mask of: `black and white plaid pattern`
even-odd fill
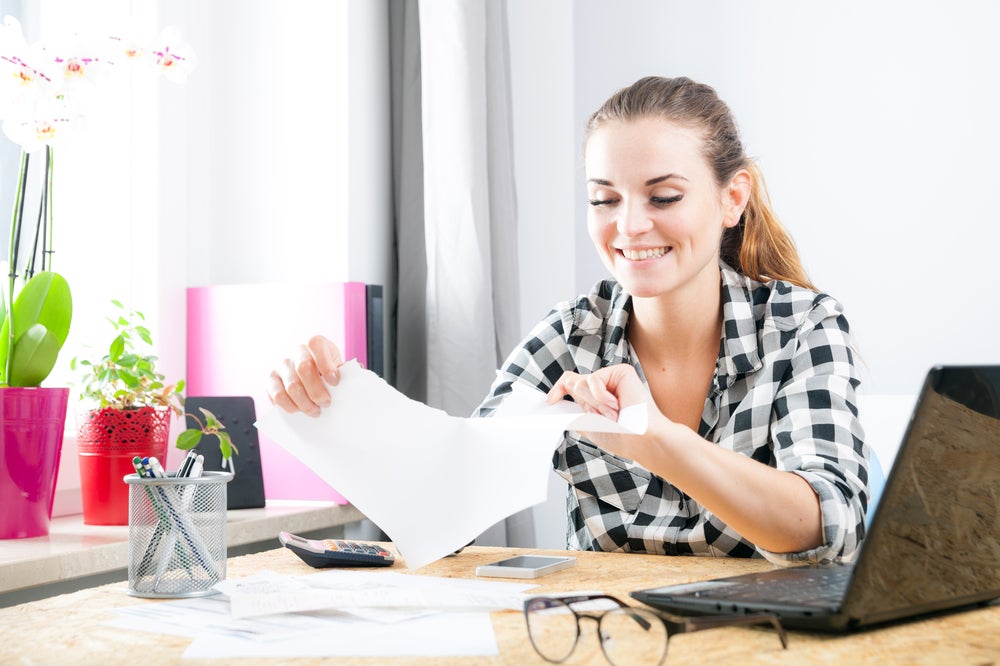
[[[568,434],[553,458],[554,469],[571,484],[568,496],[568,547],[584,550],[751,557],[764,557],[779,564],[852,560],[863,538],[868,497],[868,453],[856,403],[857,376],[849,327],[840,304],[831,297],[779,281],[761,284],[722,264],[723,329],[719,357],[698,432],[708,440],[776,468],[794,472],[807,480],[820,498],[825,542],[816,549],[798,553],[769,553],[753,545],[691,498],[634,462],[606,453],[585,439]],[[585,374],[613,364],[631,363],[646,381],[624,333],[631,310],[630,296],[614,281],[601,281],[589,295],[558,305],[507,359],[488,397],[474,415],[489,416],[510,391],[512,381],[528,381],[546,393],[565,370]]]

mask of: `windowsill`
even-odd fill
[[[0,606],[4,595],[20,590],[115,572],[124,572],[128,565],[128,527],[84,525],[82,513],[53,518],[48,536],[23,539],[0,540]],[[363,514],[352,506],[320,501],[268,500],[264,508],[233,510],[227,511],[227,545],[230,549],[255,543],[271,541],[277,546],[277,533],[282,530],[301,533],[341,526],[363,520]]]

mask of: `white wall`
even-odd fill
[[[1000,81],[995,74],[1000,52],[994,29],[1000,22],[1000,5],[984,1],[803,3],[792,0],[750,3],[731,0],[694,3],[671,0],[636,0],[625,5],[599,0],[574,2],[576,127],[615,89],[647,74],[687,75],[715,86],[737,115],[749,150],[762,164],[776,209],[795,238],[814,283],[843,302],[868,369],[866,389],[871,394],[916,394],[927,369],[936,363],[1000,362],[996,332],[1000,326],[1000,310],[991,280],[1000,234],[994,191],[1000,179],[1000,136],[993,129],[1000,114]],[[604,273],[584,234],[578,239],[577,272],[581,289]],[[582,189],[578,189],[576,217],[581,229],[585,218]]]

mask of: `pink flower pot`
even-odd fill
[[[69,388],[34,388],[0,387],[0,539],[24,538],[48,535],[63,439]]]

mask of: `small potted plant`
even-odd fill
[[[108,319],[115,332],[106,353],[97,361],[75,358],[71,362],[72,370],[84,372],[80,399],[89,403],[78,415],[77,437],[85,524],[125,525],[128,519],[128,492],[122,478],[133,471],[132,457],[156,457],[163,463],[166,458],[171,416],[183,414],[183,380],[168,384],[156,367],[157,357],[145,352],[153,346],[150,332],[144,324],[145,318],[141,312],[126,308],[120,301],[111,301],[119,313]]]
[[[202,419],[190,412],[186,414],[197,423],[199,427],[186,429],[177,438],[176,447],[182,450],[191,450],[199,444],[204,436],[213,436],[217,439],[220,448],[222,469],[235,474],[235,467],[232,459],[232,455],[239,452],[222,422],[210,411],[200,406],[199,410],[202,414]]]

